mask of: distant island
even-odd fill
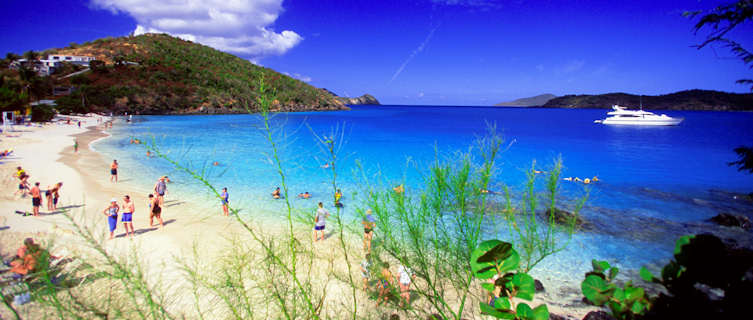
[[[30,86],[31,100],[55,100],[57,112],[67,113],[109,112],[138,114],[245,113],[247,108],[258,110],[259,83],[262,77],[268,93],[274,93],[273,111],[345,110],[347,102],[309,84],[210,47],[164,34],[146,34],[138,36],[109,37],[81,44],[74,43],[65,48],[51,49],[36,53],[32,59],[3,59],[0,72],[0,91],[12,96],[2,97],[2,110],[22,108],[26,100],[26,87]],[[34,81],[24,80],[21,74],[24,68],[40,73]]]
[[[677,92],[669,94],[653,96],[647,95],[636,95],[624,93],[614,93],[595,95],[567,95],[554,98],[545,103],[542,107],[551,108],[609,108],[615,104],[631,108],[638,108],[641,104],[645,110],[697,110],[720,111],[753,111],[753,94],[739,94],[708,90],[700,90],[696,89]]]
[[[325,88],[323,90],[327,92],[333,96],[338,101],[346,105],[380,105],[380,102],[373,96],[369,94],[365,94],[359,97],[354,98],[346,97],[339,96],[333,92]]]
[[[541,106],[545,105],[548,101],[556,97],[555,95],[551,94],[543,94],[535,96],[526,98],[522,98],[511,101],[505,102],[501,102],[494,105],[496,106],[505,106],[520,107]]]

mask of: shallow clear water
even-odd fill
[[[355,106],[352,111],[278,114],[272,121],[283,129],[275,138],[281,138],[291,196],[304,191],[312,192],[313,200],[292,200],[295,206],[312,209],[315,202],[331,200],[330,170],[319,168],[326,160],[311,134],[328,135],[335,126],[345,127],[345,142],[340,153],[339,184],[345,193],[346,213],[351,209],[347,202],[358,189],[354,173],[358,159],[369,173],[380,171],[389,185],[400,183],[405,175],[408,188],[420,185],[421,169],[406,165],[408,157],[418,164],[434,160],[434,144],[445,156],[468,149],[475,137],[484,135],[488,123],[494,123],[511,145],[501,157],[502,163],[496,182],[521,191],[526,168],[536,159],[538,168],[546,170],[560,154],[564,163],[563,177],[599,177],[600,182],[589,186],[590,195],[584,216],[605,231],[580,233],[569,249],[544,262],[551,268],[587,268],[591,258],[609,259],[628,269],[669,257],[676,236],[704,227],[702,221],[725,209],[736,208],[728,192],[750,192],[753,187],[753,175],[739,172],[725,163],[737,160],[732,148],[753,143],[753,113],[695,112],[667,112],[669,116],[684,117],[685,121],[677,127],[623,127],[594,124],[592,120],[605,118],[606,110],[577,110],[526,108]],[[137,116],[131,124],[123,123],[112,130],[113,136],[97,143],[95,149],[120,161],[124,179],[132,179],[148,191],[158,176],[168,174],[175,182],[170,185],[171,191],[193,199],[207,210],[219,214],[217,202],[196,183],[160,159],[146,159],[143,146],[129,144],[129,136],[146,137],[153,135],[161,149],[175,159],[194,168],[205,168],[210,181],[217,188],[228,186],[231,201],[240,206],[245,214],[273,213],[282,211],[282,203],[268,196],[281,180],[268,159],[269,145],[260,129],[259,117],[251,115],[223,115],[219,116]],[[584,193],[584,185],[562,181],[562,195],[565,203]]]

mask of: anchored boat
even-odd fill
[[[664,114],[658,115],[654,114],[654,113],[642,110],[628,110],[618,105],[613,105],[612,107],[613,111],[606,113],[611,117],[601,120],[596,120],[593,122],[610,125],[631,125],[654,126],[664,126],[677,125],[683,121],[683,118],[676,118],[670,117]]]

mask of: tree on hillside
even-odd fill
[[[24,58],[27,59],[27,65],[31,67],[33,67],[39,58],[40,57],[39,53],[32,50],[26,51],[23,55]]]
[[[11,62],[19,59],[20,57],[20,56],[12,52],[7,52],[5,58],[9,63]]]
[[[707,46],[719,45],[727,48],[745,63],[749,68],[753,68],[753,53],[742,47],[740,43],[729,38],[728,35],[733,29],[753,19],[753,0],[740,0],[735,3],[719,6],[704,15],[702,15],[694,27],[694,31],[696,34],[703,29],[711,29],[703,42],[695,46],[699,50]],[[750,85],[753,92],[753,79],[741,79],[736,81],[736,83]],[[701,15],[704,11],[695,11],[691,12],[685,12],[684,15],[693,18]]]

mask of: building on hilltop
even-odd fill
[[[28,59],[19,59],[10,63],[9,68],[15,70],[19,70],[22,65],[25,65],[30,67],[41,76],[48,76],[54,73],[56,69],[60,67],[64,61],[66,62],[87,67],[89,67],[89,63],[95,59],[95,57],[87,56],[54,55],[50,55],[45,59],[35,60],[31,66],[29,66]]]
[[[95,57],[87,56],[62,55],[49,55],[47,60],[62,62],[69,62],[75,64],[86,66],[88,67],[90,62],[96,59]]]

